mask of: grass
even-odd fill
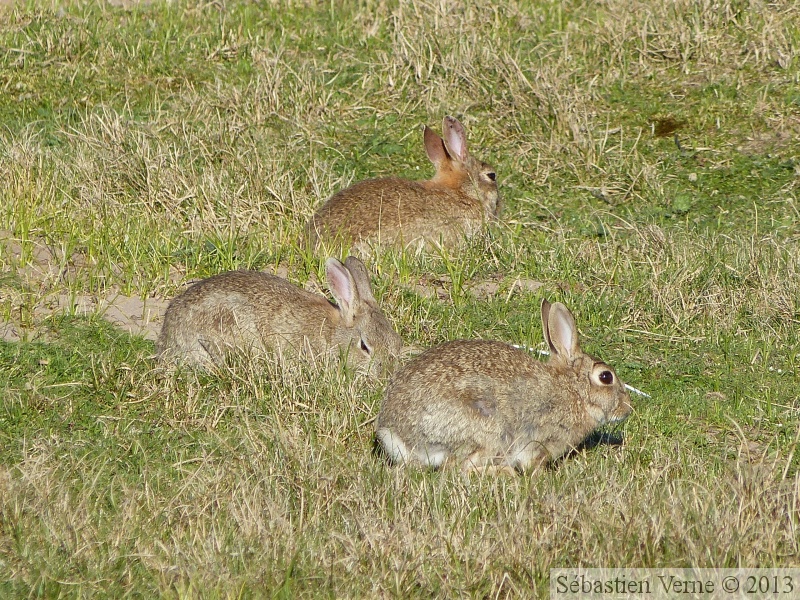
[[[443,4],[415,0],[407,2],[163,4],[21,3],[0,9],[0,313],[23,333],[21,341],[0,341],[0,593],[4,597],[529,597],[547,594],[549,568],[558,566],[721,567],[798,565],[800,299],[798,181],[800,170],[800,13],[793,2],[658,3],[637,1]],[[534,477],[483,478],[389,468],[373,450],[372,425],[385,386],[337,368],[318,370],[290,363],[235,361],[217,374],[165,373],[151,360],[152,342],[119,331],[99,317],[61,316],[49,308],[60,295],[172,297],[190,280],[234,268],[287,269],[292,282],[318,289],[322,259],[298,247],[304,224],[315,208],[335,191],[361,178],[394,174],[423,179],[432,173],[422,148],[421,123],[438,128],[445,113],[463,120],[472,152],[495,165],[505,206],[502,221],[460,252],[416,255],[387,252],[369,260],[375,294],[405,340],[423,347],[460,337],[483,337],[536,346],[543,340],[537,311],[542,295],[572,308],[586,349],[614,365],[622,379],[648,392],[621,431],[625,444],[588,446]]]

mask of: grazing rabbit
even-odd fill
[[[464,128],[458,120],[448,116],[443,119],[444,140],[426,126],[424,132],[424,142],[427,154],[436,168],[436,175],[429,181],[415,181],[392,177],[362,181],[335,194],[319,209],[306,226],[306,241],[316,248],[322,239],[351,243],[361,253],[370,245],[412,247],[454,247],[464,238],[477,234],[486,222],[499,215],[499,200],[495,169],[469,155]]]
[[[233,271],[220,274],[194,284],[169,304],[157,345],[159,358],[207,366],[212,363],[220,363],[227,351],[271,348],[278,351],[291,348],[300,353],[307,352],[314,358],[337,350],[346,355],[347,363],[360,369],[366,367],[374,377],[392,365],[401,350],[401,339],[381,312],[371,291],[368,273],[362,262],[351,256],[343,264],[331,257],[326,262],[326,276],[330,289],[338,304],[334,305],[324,297],[301,289],[279,277],[256,271]]]
[[[428,350],[395,374],[388,386],[376,423],[376,437],[391,461],[437,467],[446,462],[460,465],[462,470],[497,470],[509,472],[534,468],[561,456],[584,440],[598,426],[623,420],[632,410],[629,394],[610,366],[580,351],[574,317],[563,304],[544,301],[541,308],[544,336],[551,349],[550,360],[545,364],[526,352],[496,341],[453,341]]]

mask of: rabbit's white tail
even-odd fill
[[[404,443],[399,437],[394,435],[389,428],[383,427],[376,430],[376,436],[379,442],[392,463],[397,464],[402,463],[406,463],[410,457],[410,453]]]

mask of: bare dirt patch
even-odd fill
[[[98,315],[130,334],[153,340],[158,336],[169,299],[161,297],[126,296],[117,288],[113,287],[105,293],[70,292],[69,289],[79,289],[90,263],[86,256],[79,252],[66,253],[62,248],[39,239],[23,242],[7,230],[0,230],[0,340],[13,342],[25,339],[39,339],[44,333],[41,322],[50,316],[64,314],[83,316]],[[312,274],[305,287],[310,291],[325,294],[325,289]],[[288,279],[288,267],[280,264],[276,269],[267,267],[266,271],[284,279]],[[175,284],[185,276],[176,269],[171,274],[171,279]],[[196,281],[190,280],[183,289]]]
[[[73,296],[61,294],[51,312],[60,312],[79,315],[89,315],[98,314],[113,324],[133,335],[141,336],[154,341],[159,333],[163,316],[168,304],[167,300],[155,298],[146,298],[132,297],[119,294],[102,298],[88,295]],[[37,307],[37,316],[47,316],[47,311]]]
[[[79,280],[88,263],[85,256],[79,253],[66,254],[62,249],[40,240],[24,245],[8,231],[0,230],[0,263],[3,277],[0,281],[0,306],[5,314],[0,323],[0,340],[17,341],[37,336],[38,324],[47,317],[57,314],[98,315],[131,334],[154,340],[157,336],[168,301],[160,298],[145,298],[125,295],[113,288],[104,294],[70,293],[65,289]]]
[[[127,10],[132,9],[137,6],[146,6],[154,3],[158,0],[108,0],[108,4],[114,7],[121,8]]]
[[[534,293],[543,288],[550,288],[564,290],[571,290],[578,289],[577,285],[566,282],[547,281],[540,281],[518,276],[512,279],[498,274],[488,278],[465,282],[464,289],[473,295],[476,300],[482,301],[497,298],[508,299],[517,294]],[[438,275],[436,276],[423,276],[411,288],[421,296],[427,298],[434,298],[440,301],[450,302],[453,279],[447,275]]]
[[[98,315],[130,334],[140,336],[150,340],[155,340],[159,332],[168,301],[164,299],[131,297],[120,294],[113,294],[106,296],[80,294],[76,295],[61,293],[56,295],[50,295],[33,305],[31,312],[32,319],[16,319],[0,320],[0,339],[7,341],[16,341],[36,337],[40,322],[53,315],[66,314],[84,316]],[[3,300],[3,290],[0,286],[0,300]],[[13,310],[12,314],[22,312]]]
[[[476,282],[468,286],[469,291],[479,300],[485,300],[502,294],[506,297],[510,297],[515,294],[529,292],[535,292],[547,285],[545,282],[538,281],[526,278],[518,277],[509,283],[504,282],[501,278],[490,279]],[[558,283],[556,287],[561,286]]]
[[[749,156],[758,156],[776,154],[780,156],[791,149],[792,144],[800,134],[800,119],[792,116],[772,120],[773,127],[760,131],[751,131],[739,133],[741,142],[736,145],[736,150]]]

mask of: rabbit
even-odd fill
[[[551,350],[549,362],[543,363],[524,351],[497,341],[471,340],[452,341],[426,351],[396,373],[389,382],[382,406],[376,420],[376,439],[391,462],[435,467],[456,464],[464,471],[497,471],[511,473],[535,469],[573,449],[599,426],[624,420],[632,410],[630,395],[611,367],[581,351],[574,318],[565,305],[543,300],[541,308],[544,336]]]
[[[494,168],[469,155],[464,127],[458,120],[447,115],[443,120],[444,140],[426,126],[424,130],[424,144],[428,156],[436,168],[436,175],[428,181],[415,181],[394,177],[362,181],[336,193],[313,216],[306,227],[306,244],[316,249],[323,240],[335,240],[350,243],[357,252],[365,252],[370,245],[424,248],[455,247],[465,238],[477,234],[486,222],[498,218],[500,202]]]
[[[227,351],[271,348],[280,352],[288,348],[317,357],[336,350],[345,355],[349,365],[376,378],[392,367],[400,352],[401,339],[379,308],[371,291],[368,273],[362,262],[351,255],[344,264],[331,257],[325,263],[327,283],[338,304],[333,304],[324,297],[301,289],[279,277],[257,271],[233,271],[220,274],[194,284],[169,303],[156,347],[157,354],[162,360],[187,363],[205,367],[220,363]]]

